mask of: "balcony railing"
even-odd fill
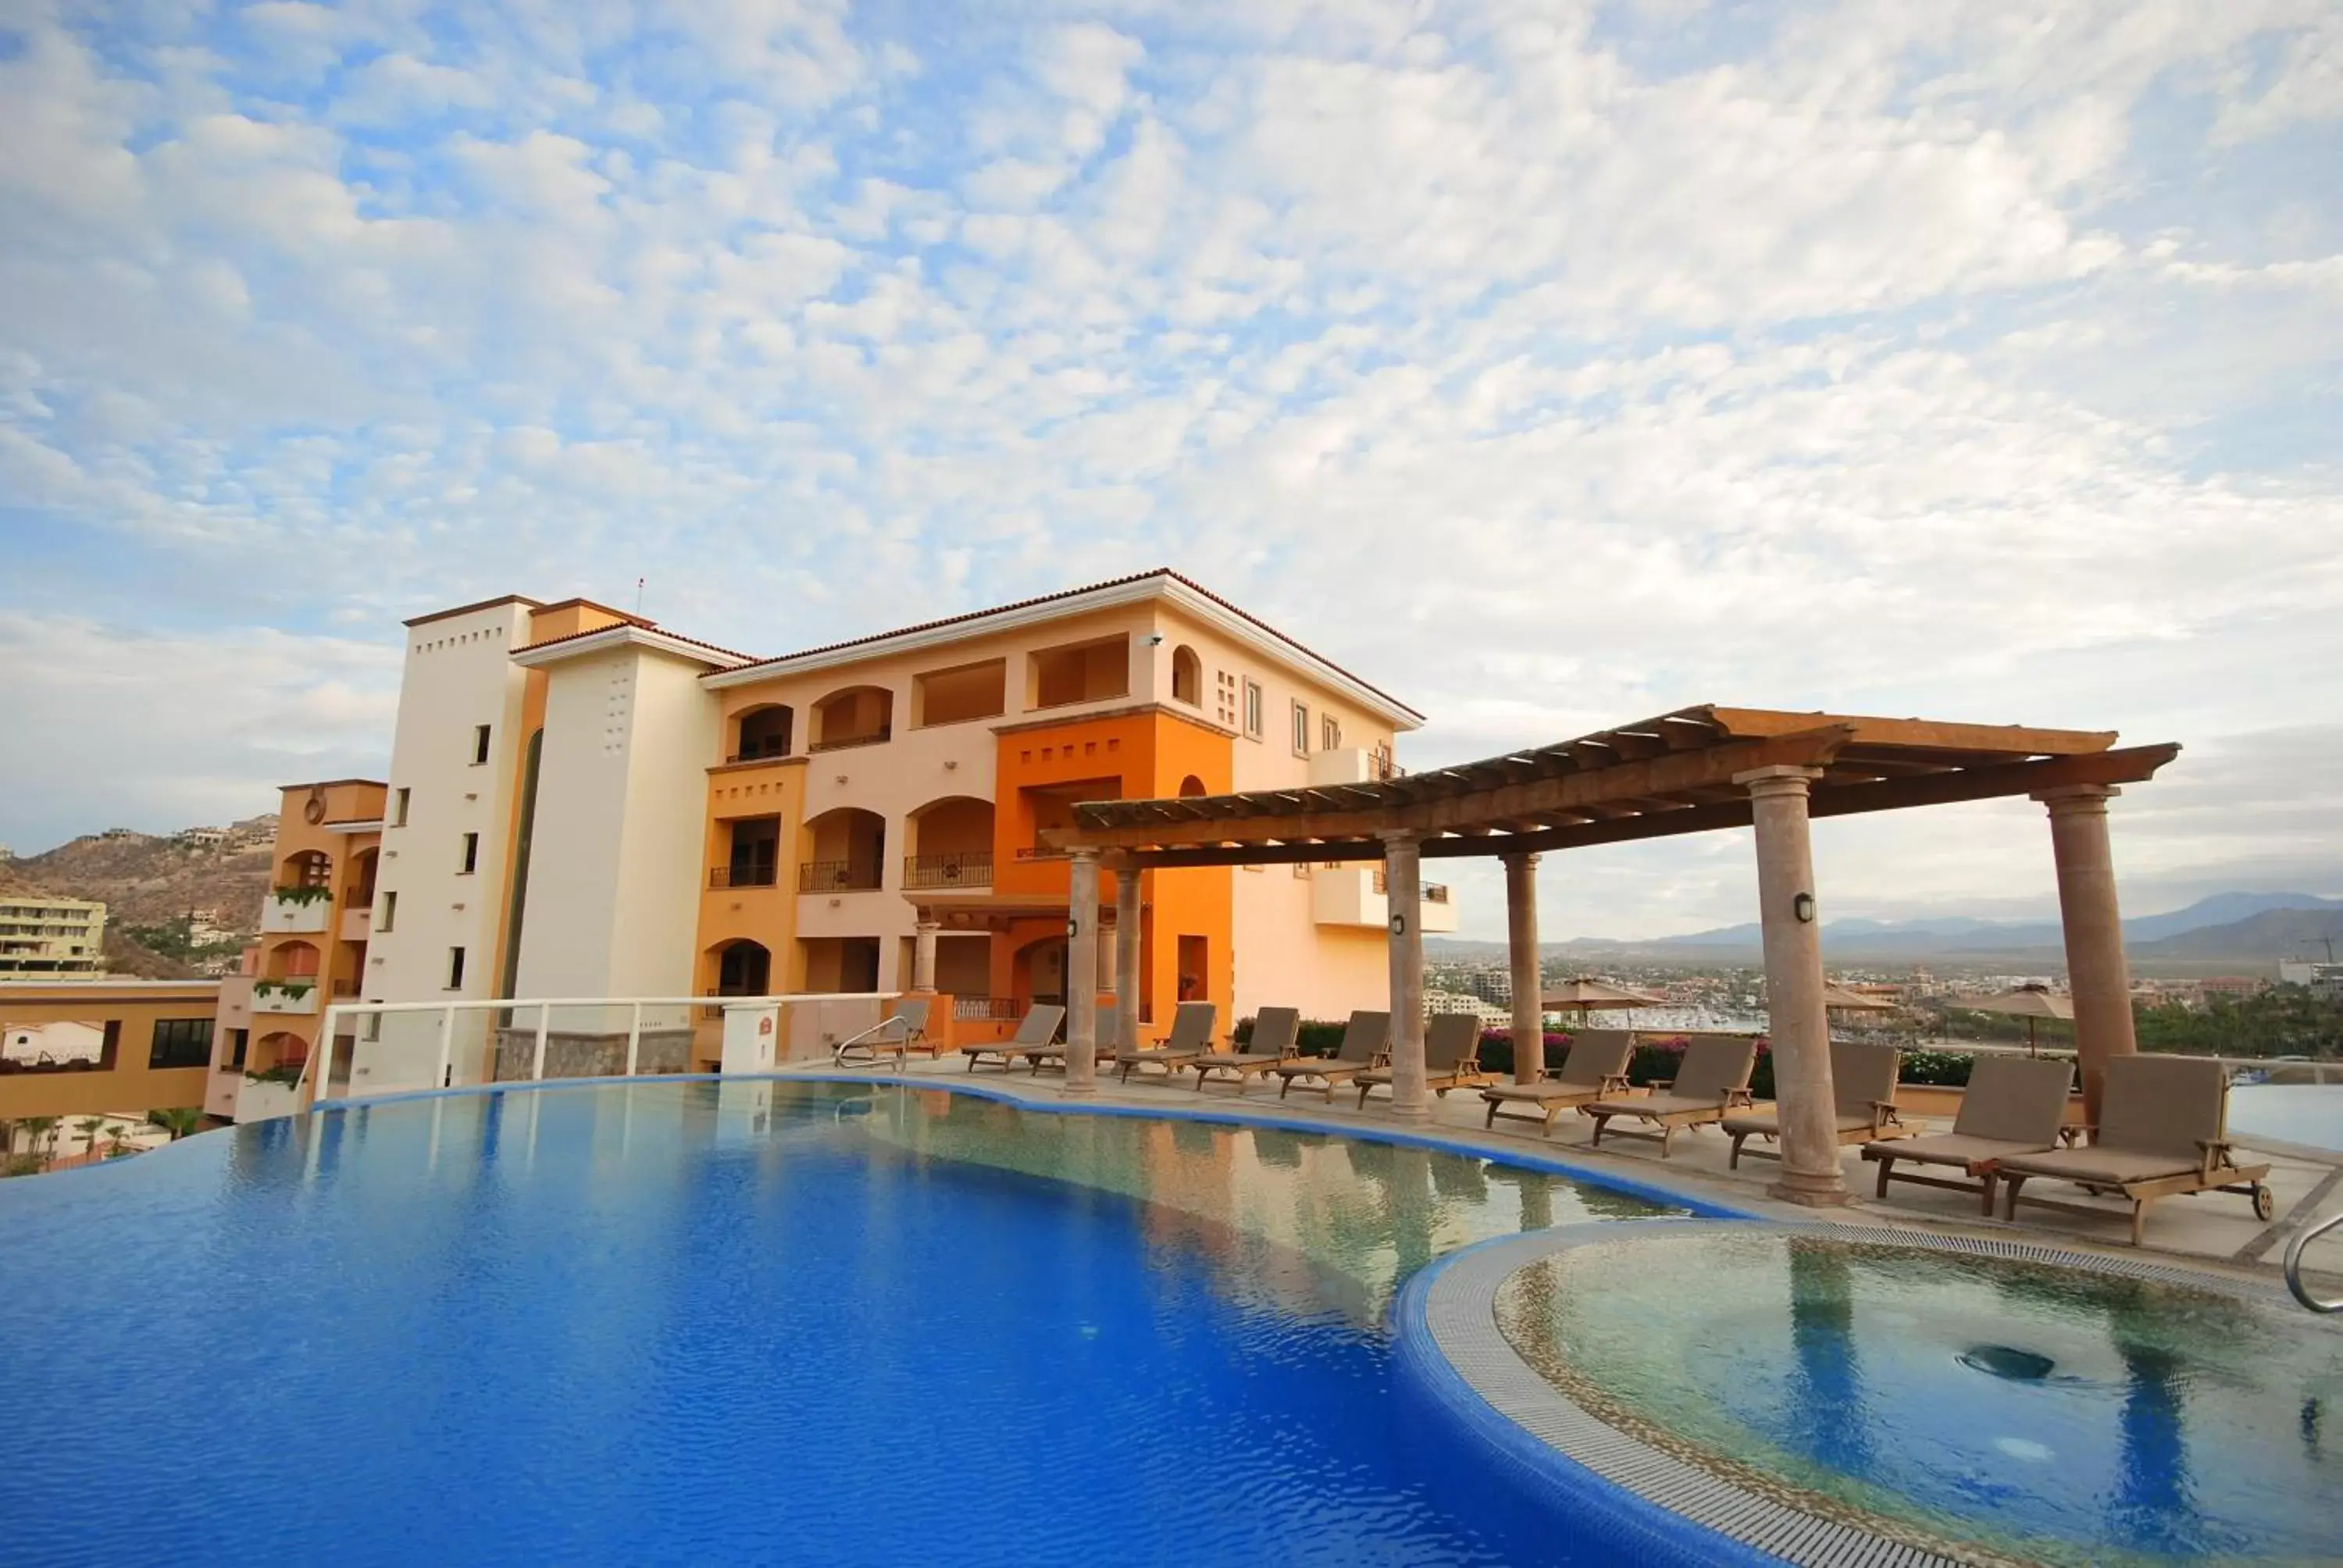
[[[810,893],[879,890],[882,885],[880,868],[876,861],[838,859],[803,862],[799,868],[799,888],[800,892]]]
[[[903,886],[908,889],[989,886],[992,879],[993,859],[990,850],[908,856],[904,862]]]
[[[1030,846],[1020,848],[1016,850],[1016,858],[1021,861],[1039,861],[1065,859],[1069,858],[1067,850],[1046,846]]]
[[[808,748],[810,754],[882,743],[891,739],[891,729],[882,729],[877,732],[828,739],[814,742]]]
[[[778,881],[778,868],[772,865],[744,865],[714,868],[710,869],[709,885],[711,889],[773,887]]]
[[[1013,998],[984,996],[957,995],[953,999],[953,1015],[958,1020],[1017,1022],[1023,1016],[1024,1005]]]
[[[747,762],[784,759],[789,754],[785,747],[776,744],[751,745],[726,757],[727,765],[735,765]]]
[[[1427,882],[1421,884],[1421,896],[1423,902],[1445,904],[1452,899],[1449,885]],[[1387,869],[1378,864],[1373,871],[1373,891],[1379,895],[1388,895]],[[1338,869],[1340,863],[1327,862],[1328,869]]]

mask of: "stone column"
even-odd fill
[[[1774,766],[1735,777],[1752,793],[1772,1055],[1781,1151],[1781,1177],[1768,1191],[1784,1201],[1815,1207],[1848,1201],[1839,1159],[1817,908],[1814,902],[1808,809],[1809,785],[1820,769]]]
[[[1535,876],[1539,857],[1533,853],[1503,855],[1509,927],[1512,998],[1512,1029],[1516,1083],[1536,1083],[1543,1077],[1544,1026]]]
[[[1099,860],[1096,850],[1076,849],[1071,853],[1069,942],[1065,969],[1067,1063],[1064,1094],[1087,1095],[1095,1093],[1095,1003],[1099,957],[1098,929]]]
[[[1119,1049],[1127,1051],[1137,1047],[1141,1004],[1142,872],[1139,868],[1126,864],[1116,870],[1116,974],[1117,1023],[1115,1039]]]
[[[2107,801],[2120,792],[2112,786],[2084,785],[2050,790],[2034,797],[2048,808],[2087,1122],[2097,1127],[2107,1061],[2111,1056],[2131,1054],[2137,1048],[2127,970],[2107,826]]]
[[[1389,950],[1393,1114],[1406,1119],[1427,1119],[1431,1114],[1426,1087],[1419,838],[1412,832],[1383,833],[1390,938]]]
[[[936,988],[936,968],[939,923],[923,916],[915,921],[914,950],[911,990],[917,993],[933,993]]]

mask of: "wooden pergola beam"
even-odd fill
[[[1204,847],[1302,838],[1349,839],[1381,831],[1451,832],[1504,819],[1564,811],[1597,814],[1609,807],[1631,810],[1634,802],[1728,783],[1739,773],[1773,766],[1822,767],[1830,762],[1853,731],[1841,726],[1688,751],[1660,750],[1645,759],[1522,782],[1484,787],[1369,811],[1278,813],[1272,811],[1191,822],[1153,821],[1107,828],[1063,827],[1044,831],[1041,841],[1050,848],[1140,849]]]
[[[2016,797],[2073,785],[2118,785],[2146,781],[2179,754],[2178,744],[2167,744],[2077,754],[1869,783],[1816,787],[1808,807],[1812,817],[1849,815],[1979,799]],[[1744,799],[1522,833],[1426,838],[1420,849],[1426,859],[1555,850],[1751,826],[1752,806]],[[1133,866],[1161,868],[1375,860],[1384,852],[1378,839],[1352,837],[1303,844],[1220,845],[1136,851],[1127,858]]]

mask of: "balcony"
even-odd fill
[[[1345,863],[1317,868],[1312,878],[1312,920],[1321,925],[1387,929],[1390,911],[1383,869],[1377,865]],[[1423,885],[1419,927],[1426,935],[1453,932],[1457,927],[1457,911],[1451,890],[1443,884],[1427,883]]]
[[[338,933],[339,940],[355,943],[365,943],[370,940],[372,897],[370,893],[366,899],[345,910],[341,918]]]
[[[903,862],[903,886],[907,889],[929,889],[990,886],[993,859],[990,850],[908,856]]]
[[[260,930],[265,933],[322,933],[327,930],[333,907],[330,890],[324,888],[277,888],[264,901]]]
[[[875,861],[830,859],[806,861],[799,866],[799,890],[802,893],[826,893],[853,890],[875,890],[882,886],[880,866]]]
[[[892,739],[889,729],[881,729],[874,732],[849,735],[822,739],[812,743],[808,749],[809,753],[820,753],[883,743]]]
[[[307,1015],[317,1012],[319,1000],[318,987],[314,979],[294,979],[280,980],[263,980],[255,982],[250,1008],[255,1014]]]
[[[709,887],[712,890],[769,888],[775,886],[778,880],[778,868],[773,865],[751,865],[712,868],[709,873]]]

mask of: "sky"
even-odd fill
[[[2228,887],[2343,894],[2343,7],[2328,0],[1785,3],[1673,0],[937,5],[798,0],[0,5],[0,838],[24,854],[113,824],[158,830],[267,810],[279,783],[385,769],[405,616],[512,591],[621,605],[716,643],[769,655],[1161,565],[1190,575],[1429,714],[1400,759],[1419,768],[1552,740],[1699,702],[2108,729],[2187,750],[2113,809],[2127,910],[2147,914]],[[2041,809],[2010,801],[1816,824],[1825,916],[2042,915],[2056,902]],[[1547,856],[1541,885],[1545,935],[1651,936],[1751,919],[1755,884],[1745,832]],[[1465,935],[1503,933],[1500,882],[1474,863],[1458,869]]]

